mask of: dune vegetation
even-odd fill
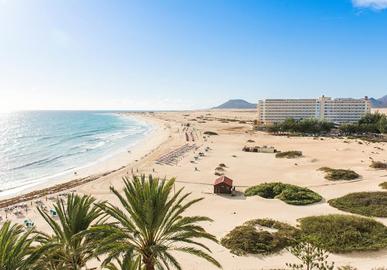
[[[287,250],[299,260],[299,263],[286,263],[287,269],[298,270],[304,270],[302,269],[311,270],[334,270],[334,262],[328,262],[329,252],[319,247],[314,245],[307,239],[301,239],[296,245],[290,246]]]
[[[372,161],[370,166],[371,168],[380,169],[387,169],[387,163],[379,161]]]
[[[320,167],[322,168],[317,169],[326,173],[325,178],[325,179],[333,181],[348,180],[354,180],[360,178],[360,175],[355,172],[352,170],[338,169],[334,169],[327,167]]]
[[[299,230],[285,223],[269,219],[256,219],[245,222],[243,225],[236,227],[223,238],[221,240],[221,244],[233,253],[237,255],[254,254],[269,254],[278,252],[287,247],[293,244],[295,244],[299,235]]]
[[[205,135],[215,136],[219,134],[218,133],[211,131],[206,131],[202,133]]]
[[[270,219],[258,219],[248,221],[241,225],[236,227],[221,239],[221,244],[235,254],[239,256],[249,254],[259,254],[266,255],[279,252],[284,248],[291,249],[302,243],[306,242],[319,249],[333,253],[346,253],[356,251],[372,251],[387,248],[387,227],[381,223],[369,218],[360,217],[351,215],[326,215],[322,216],[313,216],[299,219],[300,224],[299,229],[288,224]]]
[[[313,244],[333,253],[344,253],[356,251],[367,251],[383,249],[387,247],[387,227],[381,223],[369,218],[361,217],[350,215],[325,215],[321,216],[313,216],[300,219],[300,228],[303,236],[313,240]]]
[[[303,157],[301,156],[303,155],[301,151],[286,151],[282,152],[277,152],[275,156],[277,158],[289,158],[287,159],[295,158]]]
[[[380,183],[379,186],[384,189],[387,189],[387,182],[382,182],[384,183]]]
[[[272,183],[265,183],[250,187],[245,191],[245,196],[253,196],[257,195],[264,198],[269,199],[279,199],[283,201],[288,204],[295,205],[307,205],[322,201],[322,197],[318,194],[312,190],[294,185],[277,182]]]
[[[343,211],[349,212],[353,213],[367,216],[382,217],[387,217],[387,192],[360,192],[356,193],[351,193],[339,198],[329,200],[330,205]]]

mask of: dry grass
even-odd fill
[[[275,156],[277,158],[286,158],[290,159],[293,158],[297,158],[302,157],[302,152],[300,151],[286,151],[284,152],[277,152]]]
[[[387,182],[384,182],[382,183],[378,185],[383,189],[387,189]]]
[[[379,161],[372,161],[371,165],[370,166],[371,168],[380,169],[387,169],[387,163]]]
[[[327,167],[320,167],[322,168],[317,169],[326,173],[325,178],[332,181],[347,180],[354,180],[360,178],[360,175],[355,172],[351,170],[339,169],[334,169]]]
[[[218,135],[218,133],[211,131],[206,131],[202,134],[207,135],[214,136]]]

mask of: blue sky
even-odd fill
[[[298,97],[316,97],[323,94],[335,97],[362,97],[366,95],[377,97],[387,94],[387,0],[196,0],[131,1],[101,0],[0,0],[0,110],[26,109],[187,109],[211,107],[231,98],[243,98],[254,103],[261,98]]]

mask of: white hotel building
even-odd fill
[[[371,111],[371,104],[367,97],[362,99],[342,98],[333,99],[329,97],[323,96],[317,99],[270,99],[260,100],[257,105],[259,121],[264,124],[269,124],[281,122],[289,118],[297,119],[314,118],[336,123],[352,123],[358,121],[363,116]]]

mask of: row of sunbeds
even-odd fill
[[[179,159],[186,153],[196,148],[196,144],[191,144],[193,145],[187,144],[184,145],[162,156],[158,159],[156,160],[156,164],[164,165],[176,165]]]

